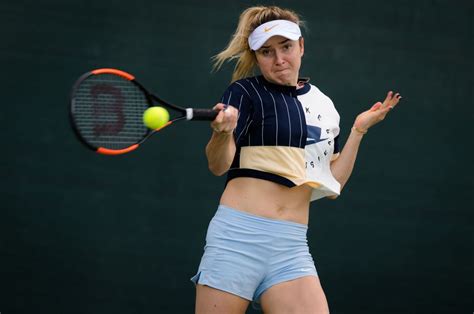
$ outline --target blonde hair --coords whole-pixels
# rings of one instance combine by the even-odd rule
[[[287,9],[283,9],[276,6],[255,6],[247,9],[240,14],[238,25],[233,35],[226,48],[212,58],[213,62],[213,71],[219,70],[224,63],[237,59],[232,78],[232,82],[253,74],[256,64],[256,60],[254,52],[250,48],[248,42],[248,38],[255,28],[269,21],[281,19],[288,20],[302,26],[302,23],[298,15],[293,11]]]

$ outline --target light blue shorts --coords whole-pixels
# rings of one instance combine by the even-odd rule
[[[197,274],[191,278],[192,282],[208,286],[234,294],[251,301],[259,302],[261,294],[273,285],[305,276],[318,276],[307,243],[307,225],[287,221],[265,218],[220,205],[208,228],[204,253]]]

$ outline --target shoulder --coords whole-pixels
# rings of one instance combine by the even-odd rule
[[[325,111],[330,112],[338,116],[337,110],[331,98],[328,96],[316,86],[308,83],[310,87],[307,93],[306,93],[297,97],[303,103],[307,104],[311,104],[318,107],[318,109]]]
[[[247,77],[249,78],[244,78],[233,82],[228,86],[227,90],[230,91],[240,93],[245,95],[249,97],[251,97],[252,92],[255,88],[255,87],[259,85],[258,78],[256,77]]]
[[[245,108],[253,108],[253,103],[256,98],[254,85],[258,84],[255,77],[251,77],[238,80],[231,83],[226,89],[220,101],[238,108],[239,110],[243,110]]]
[[[238,99],[240,103],[246,103],[250,105],[261,102],[261,95],[265,88],[263,84],[259,81],[259,77],[254,76],[245,78],[232,82],[227,88],[222,99],[224,103],[227,98],[228,103],[230,98]]]
[[[311,92],[312,92],[314,96],[321,100],[322,100],[333,107],[334,107],[334,104],[331,98],[324,93],[316,86],[312,84],[309,84],[311,88],[310,91]]]

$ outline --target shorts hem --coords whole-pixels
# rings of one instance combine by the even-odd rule
[[[264,286],[258,294],[255,294],[254,301],[254,302],[259,304],[261,295],[267,290],[273,286],[278,284],[281,283],[298,279],[309,276],[319,277],[317,273],[315,272],[316,273],[301,274],[280,278],[269,283]]]
[[[204,285],[208,286],[214,289],[220,290],[234,295],[242,298],[246,300],[251,302],[252,301],[252,297],[246,296],[242,293],[242,294],[231,290],[231,289],[224,287],[221,286],[213,282],[208,277],[205,271],[199,271],[197,274],[190,279],[197,287],[197,284]]]

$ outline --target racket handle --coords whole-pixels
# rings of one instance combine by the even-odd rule
[[[214,120],[218,113],[218,112],[215,111],[211,109],[199,109],[187,108],[186,110],[186,114],[187,120],[195,120],[206,121],[210,121]]]

